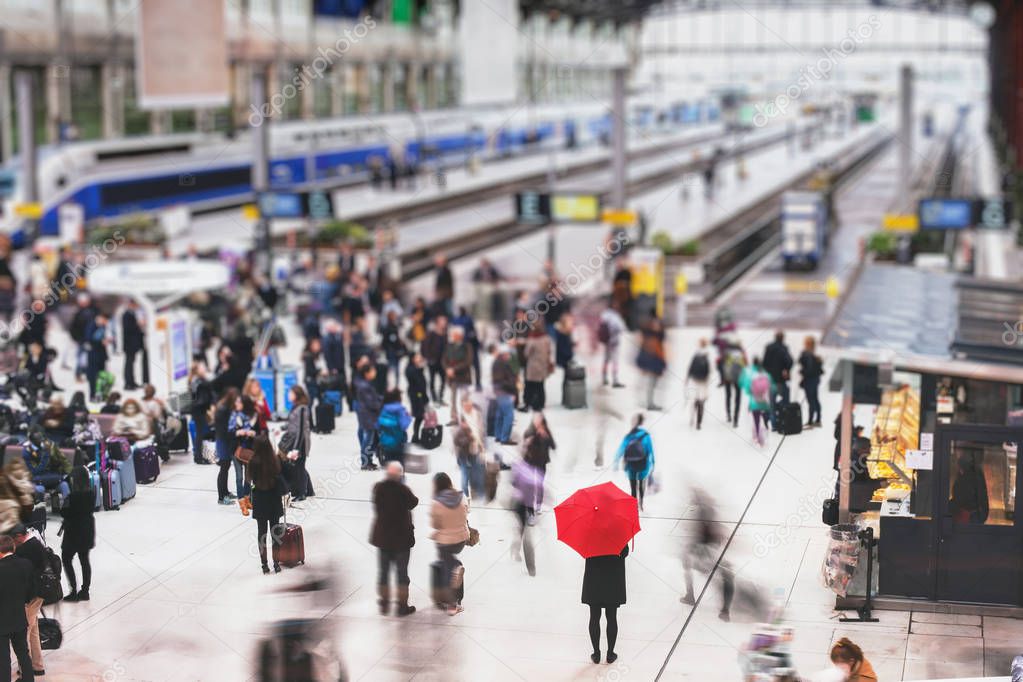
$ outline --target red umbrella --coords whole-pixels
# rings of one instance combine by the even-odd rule
[[[610,482],[602,484],[578,490],[554,509],[558,532],[558,539],[570,546],[585,558],[620,553],[623,548],[640,530],[637,500]]]

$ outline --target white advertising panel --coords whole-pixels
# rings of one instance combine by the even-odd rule
[[[517,73],[516,66],[519,23],[518,3],[514,0],[474,0],[461,3],[459,28],[462,104],[468,106],[512,103],[516,97]]]

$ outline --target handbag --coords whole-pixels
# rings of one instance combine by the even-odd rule
[[[476,546],[480,541],[480,535],[478,530],[468,525],[469,537],[467,541],[466,540],[466,545],[470,547]]]
[[[238,446],[234,452],[235,459],[243,464],[248,465],[252,459],[254,455],[253,449],[240,446]]]
[[[38,630],[41,648],[44,650],[55,650],[60,648],[63,639],[62,630],[59,622],[55,619],[47,618],[40,608],[40,614],[42,614],[38,619]]]

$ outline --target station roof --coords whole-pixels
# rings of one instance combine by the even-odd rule
[[[903,266],[873,263],[867,265],[822,338],[822,345],[834,349],[839,357],[868,365],[891,363],[901,370],[941,374],[1012,383],[1023,383],[1023,286]]]

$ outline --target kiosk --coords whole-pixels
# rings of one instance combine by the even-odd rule
[[[195,315],[187,310],[173,309],[173,305],[192,293],[225,288],[230,280],[230,271],[224,264],[210,261],[158,261],[154,262],[120,262],[100,266],[89,272],[88,286],[91,293],[131,298],[137,302],[144,313],[145,321],[150,381],[160,395],[172,396],[188,392],[188,377],[193,349]]]

